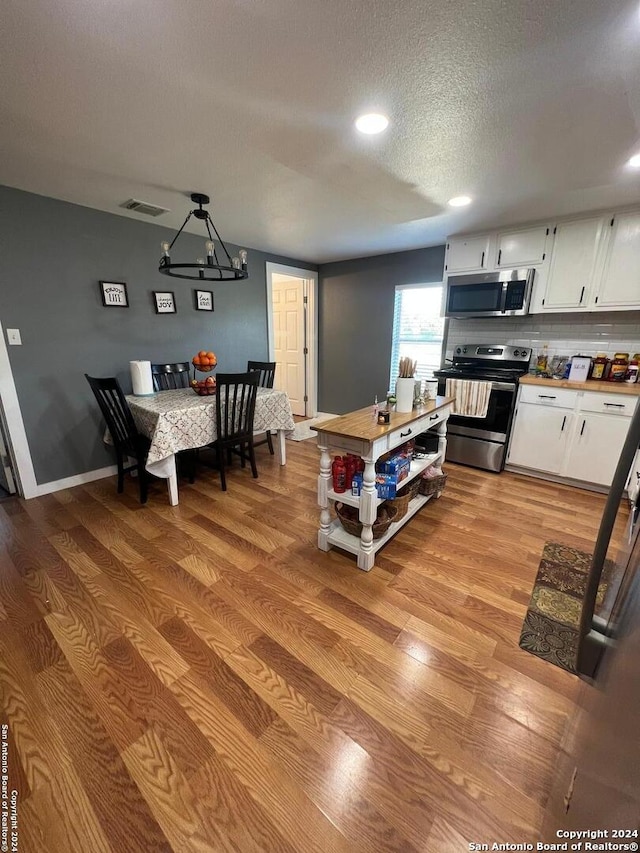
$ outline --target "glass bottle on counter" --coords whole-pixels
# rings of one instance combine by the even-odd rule
[[[545,343],[543,346],[542,351],[538,354],[536,364],[536,374],[546,374],[548,366],[548,344]]]
[[[597,353],[592,365],[592,369],[590,378],[594,380],[603,380],[605,376],[605,372],[608,359],[605,353]]]

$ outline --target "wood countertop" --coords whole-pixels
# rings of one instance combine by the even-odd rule
[[[439,410],[454,402],[456,398],[439,396],[435,400],[431,400],[407,413],[400,413],[390,408],[390,423],[381,425],[372,420],[373,405],[341,416],[336,418],[324,421],[310,427],[314,431],[358,439],[372,441],[397,430]]]
[[[640,396],[640,383],[632,383],[591,380],[585,382],[562,380],[557,380],[550,378],[539,377],[530,375],[526,375],[519,379],[520,384],[572,389],[573,390],[591,391],[604,393]]]

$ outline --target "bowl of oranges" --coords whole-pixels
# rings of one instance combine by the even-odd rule
[[[213,370],[217,364],[217,356],[211,351],[200,350],[192,359],[192,363],[197,371],[209,372]]]

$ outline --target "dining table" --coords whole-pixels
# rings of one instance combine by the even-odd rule
[[[169,503],[174,506],[179,504],[176,454],[182,451],[202,448],[214,442],[217,437],[216,412],[216,395],[199,396],[190,388],[160,391],[148,396],[127,395],[126,399],[138,431],[151,440],[145,469],[154,476],[167,479],[168,483]],[[295,427],[290,402],[286,392],[270,388],[258,387],[256,401],[254,421],[254,433],[277,432],[278,457],[281,465],[286,465],[286,452],[285,441],[287,433],[292,433]]]

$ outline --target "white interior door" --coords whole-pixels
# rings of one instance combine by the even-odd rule
[[[274,358],[276,365],[274,387],[287,393],[290,400],[293,414],[302,416],[306,415],[305,364],[305,283],[303,279],[278,274],[273,276],[272,287],[272,298],[274,345]]]

